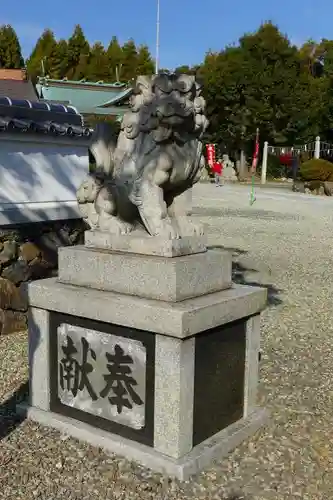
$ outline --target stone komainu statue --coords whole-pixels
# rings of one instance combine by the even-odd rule
[[[124,115],[118,140],[112,134],[107,124],[100,124],[94,132],[90,150],[96,161],[96,173],[90,175],[79,189],[77,195],[79,204],[84,217],[92,229],[111,232],[117,234],[127,234],[140,225],[144,227],[150,235],[171,238],[201,234],[201,229],[184,216],[179,216],[174,209],[174,200],[199,180],[204,163],[201,138],[208,125],[208,121],[204,114],[205,102],[201,94],[201,88],[192,75],[163,75],[149,77],[138,76],[130,103],[130,110]]]

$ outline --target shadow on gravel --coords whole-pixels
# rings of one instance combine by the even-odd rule
[[[279,296],[282,290],[277,288],[273,284],[265,283],[258,282],[254,280],[249,280],[245,277],[247,272],[255,273],[259,272],[255,269],[251,268],[245,266],[237,261],[233,261],[232,266],[232,278],[234,283],[244,285],[261,287],[267,289],[267,306],[276,306],[282,304],[282,301]],[[219,250],[223,250],[228,251],[232,253],[234,257],[242,256],[248,253],[247,251],[240,249],[231,247],[227,247],[222,245],[214,245],[207,247],[210,249]]]
[[[29,386],[28,380],[26,381],[6,400],[2,403],[0,403],[0,441],[13,432],[25,419],[25,417],[16,413],[16,405],[26,400],[28,396]]]
[[[209,245],[209,247],[208,248],[212,250],[222,250],[230,252],[234,255],[240,256],[238,255],[244,255],[248,253],[246,250],[239,249],[234,247],[228,247],[221,245]]]

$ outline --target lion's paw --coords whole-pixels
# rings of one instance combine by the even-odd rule
[[[204,227],[200,224],[195,223],[190,220],[191,219],[185,218],[181,218],[179,219],[178,220],[178,225],[180,228],[181,236],[183,237],[196,236],[203,236],[204,234]]]
[[[179,239],[180,237],[179,233],[175,227],[169,222],[164,221],[160,226],[156,228],[155,233],[154,235],[166,239]]]
[[[190,222],[188,227],[187,230],[189,235],[192,236],[203,236],[204,234],[204,229],[203,225]]]
[[[99,219],[99,230],[104,231],[117,235],[126,235],[130,233],[133,229],[133,225],[127,222],[120,220],[115,217],[111,216],[105,216]]]
[[[125,235],[126,235],[132,232],[133,228],[133,226],[132,224],[121,221],[120,223],[119,221],[119,226],[120,234]]]

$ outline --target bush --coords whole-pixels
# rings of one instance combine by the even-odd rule
[[[280,162],[280,158],[277,156],[273,154],[268,154],[267,161],[267,177],[270,178],[279,178],[283,176],[285,169],[281,164]]]
[[[302,180],[307,181],[333,181],[333,164],[326,160],[320,159],[311,159],[301,164],[300,171],[300,176]]]

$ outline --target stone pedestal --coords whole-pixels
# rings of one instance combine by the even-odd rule
[[[236,174],[236,170],[231,166],[228,166],[224,168],[222,172],[222,177],[224,181],[229,182],[238,182],[238,179]]]
[[[106,235],[96,235],[95,241],[104,248],[93,248],[94,236],[90,233],[86,236],[90,246],[63,248],[59,254],[59,278],[30,283],[28,291],[29,298],[30,402],[28,414],[31,418],[95,445],[125,456],[155,470],[184,479],[210,464],[212,460],[228,452],[262,425],[266,417],[265,411],[256,407],[260,334],[260,313],[266,303],[266,289],[235,285],[231,281],[231,255],[224,252],[206,251],[203,243],[193,240],[178,241],[175,245],[150,238],[140,243],[141,254],[130,253],[139,242],[109,241]],[[111,246],[122,245],[122,251],[107,249]]]
[[[222,177],[225,182],[229,182],[234,183],[232,182],[237,182],[238,180],[235,168],[234,162],[232,162],[227,154],[224,154],[222,160],[222,164],[223,162],[224,167],[222,171]]]

